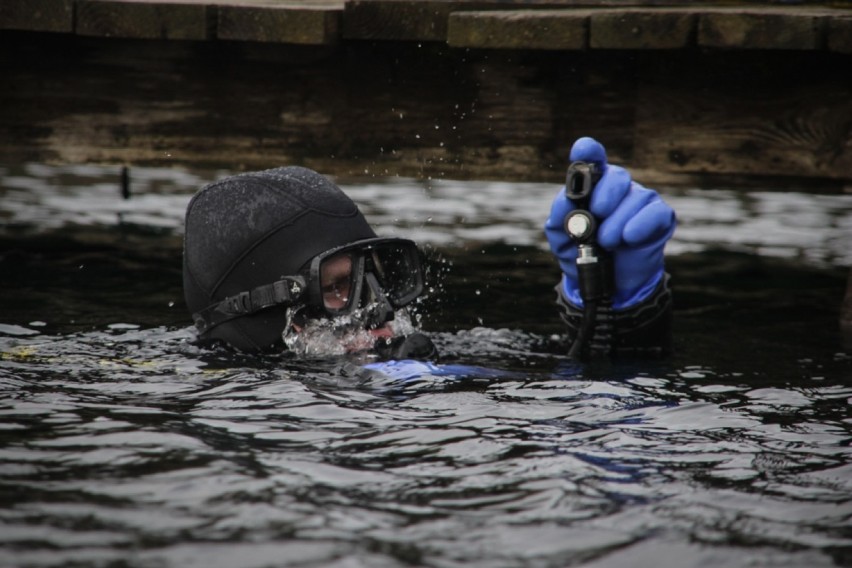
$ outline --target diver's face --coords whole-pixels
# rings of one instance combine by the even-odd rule
[[[321,289],[324,307],[335,310],[343,308],[348,302],[352,287],[352,257],[345,252],[334,256],[323,263],[321,271]]]
[[[367,351],[384,348],[400,337],[404,338],[416,331],[407,308],[423,291],[423,267],[419,252],[413,242],[402,239],[386,239],[377,238],[358,241],[329,250],[314,257],[301,269],[300,276],[305,279],[307,293],[304,304],[289,308],[287,318],[288,324],[282,334],[289,351],[311,355],[331,355]]]
[[[292,324],[293,329],[297,334],[308,333],[307,341],[315,344],[310,348],[317,352],[317,343],[323,343],[333,352],[340,350],[345,353],[371,349],[377,339],[394,337],[394,329],[389,321],[374,329],[366,329],[360,325],[352,326],[353,321],[351,316],[344,316],[338,319],[310,321],[304,326]],[[344,252],[331,257],[323,262],[320,275],[320,288],[325,309],[338,310],[347,306],[354,289],[352,281],[353,261],[351,254]],[[311,341],[310,337],[316,337],[316,341]],[[290,340],[296,345],[295,339]]]

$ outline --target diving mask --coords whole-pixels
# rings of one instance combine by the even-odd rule
[[[299,320],[322,318],[331,319],[365,310],[369,312],[364,320],[369,327],[378,327],[393,318],[394,311],[411,303],[423,292],[424,284],[422,256],[413,241],[397,238],[369,238],[333,248],[317,255],[296,275],[283,276],[275,282],[230,296],[194,314],[194,322],[202,333],[227,321],[275,306],[296,307],[291,313]]]

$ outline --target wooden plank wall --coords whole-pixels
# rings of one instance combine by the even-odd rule
[[[5,83],[0,92],[0,164],[33,161],[206,165],[240,169],[299,163],[330,173],[539,180],[552,181],[563,174],[567,150],[576,136],[594,135],[608,146],[612,158],[637,170],[649,181],[675,182],[710,176],[799,184],[804,180],[843,187],[852,183],[852,17],[848,4],[822,5],[691,6],[686,3],[565,1],[473,2],[442,0],[265,1],[253,0],[4,0],[0,5],[0,59]]]

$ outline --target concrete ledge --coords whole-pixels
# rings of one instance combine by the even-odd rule
[[[852,2],[830,2],[829,7],[813,4],[781,6],[771,0],[740,7],[706,4],[698,6],[685,0],[447,0],[0,0],[0,29],[70,33],[88,36],[136,39],[211,40],[220,39],[306,45],[332,45],[342,39],[446,42],[451,46],[502,49],[578,50],[583,49],[679,49],[697,47],[717,49],[824,50],[852,53]]]
[[[814,4],[780,5],[775,0],[757,0],[745,7],[709,3],[698,6],[686,0],[427,0],[0,0],[0,29],[42,32],[74,33],[86,36],[135,39],[199,40],[230,40],[324,46],[343,40],[376,40],[445,42],[454,47],[504,49],[578,50],[589,49],[628,49],[632,50],[709,48],[714,49],[819,50],[852,53],[852,1],[829,3],[829,7]]]
[[[696,14],[683,11],[663,10],[625,10],[621,11],[603,11],[594,13],[591,18],[589,46],[594,49],[678,49],[688,47],[694,43],[694,32],[697,20]]]
[[[698,46],[716,48],[761,49],[815,50],[821,48],[824,16],[806,13],[778,13],[746,11],[706,13],[700,16],[697,41]]]
[[[453,10],[459,8],[459,3],[445,0],[349,0],[345,4],[342,26],[342,36],[346,39],[367,39],[423,41],[444,41],[447,37],[448,18]],[[468,3],[467,8],[473,7]]]
[[[446,39],[449,46],[478,48],[572,50],[591,49],[683,49],[690,48],[792,50],[807,51],[827,49],[847,53],[852,46],[852,12],[821,7],[811,8],[736,8],[704,6],[685,8],[579,8],[539,9],[461,10],[450,13]]]
[[[74,0],[30,0],[26,2],[19,0],[1,0],[0,5],[0,29],[68,33],[73,32],[73,12]]]
[[[330,45],[336,43],[339,37],[339,21],[341,8],[333,6],[310,6],[272,5],[223,5],[218,8],[218,19],[217,38],[221,39],[306,45]]]
[[[509,11],[457,12],[450,15],[447,34],[447,44],[453,47],[520,49],[577,50],[585,49],[588,44],[588,31],[591,12],[587,10],[513,10]]]
[[[134,2],[115,0],[77,0],[76,34],[89,36],[146,39],[204,40],[211,37],[208,24],[212,9],[203,4],[189,3],[176,1]]]

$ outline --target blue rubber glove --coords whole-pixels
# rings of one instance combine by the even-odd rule
[[[593,190],[589,207],[592,213],[600,222],[597,239],[600,246],[613,254],[615,285],[613,304],[614,309],[626,309],[636,305],[651,295],[664,274],[663,251],[665,244],[674,232],[676,223],[674,211],[660,197],[657,193],[634,182],[626,169],[608,164],[604,147],[592,138],[585,137],[577,140],[571,149],[570,161],[596,162],[604,174]],[[565,232],[563,223],[566,215],[575,209],[573,202],[566,198],[564,186],[553,201],[550,215],[545,224],[545,234],[563,272],[563,285],[567,300],[582,308],[576,264],[578,249],[572,238]]]

